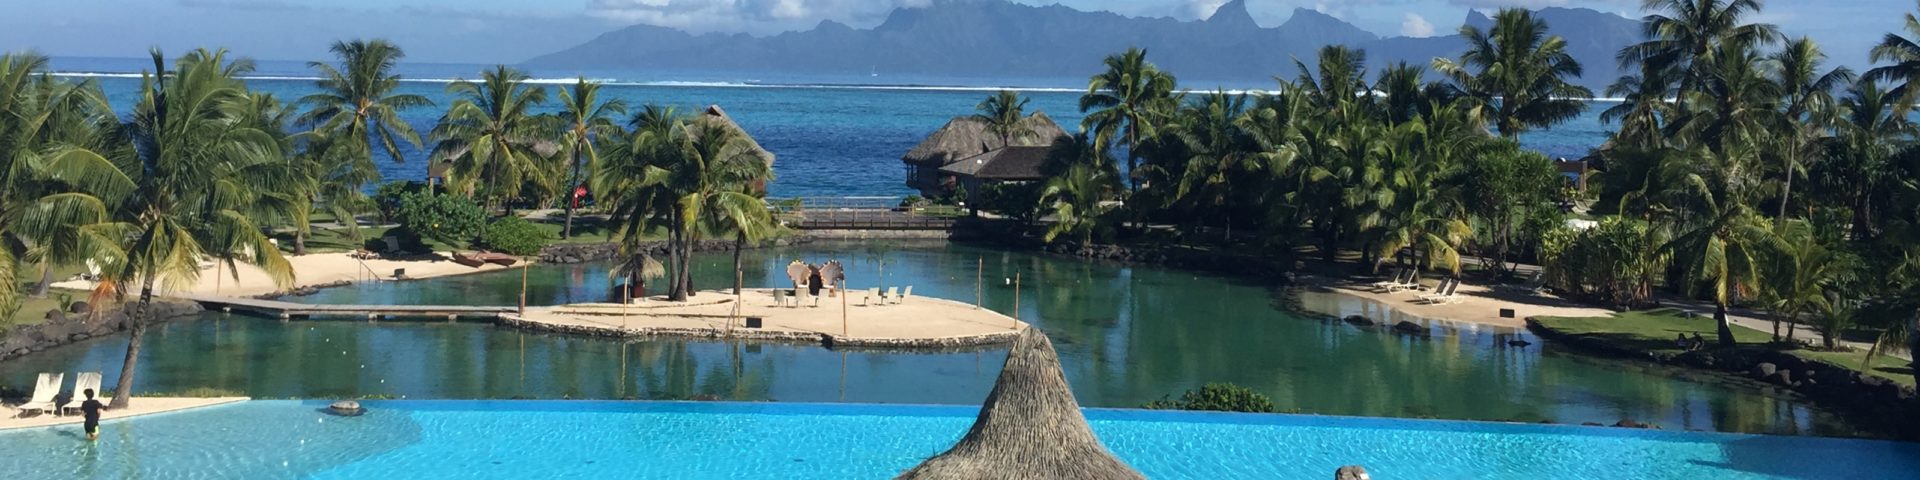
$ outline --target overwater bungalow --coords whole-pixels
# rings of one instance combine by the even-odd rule
[[[922,196],[935,197],[951,194],[967,182],[975,182],[965,188],[974,189],[981,182],[1028,181],[1039,165],[1035,162],[1030,173],[1023,164],[1033,156],[1033,152],[1011,152],[1007,155],[986,155],[1008,147],[1001,137],[991,132],[985,121],[969,116],[954,118],[904,155],[901,159],[907,168],[907,185],[920,191]],[[1040,152],[1037,158],[1044,159],[1044,148],[1068,134],[1042,111],[1029,115],[1032,134],[1013,138],[1013,147],[1033,147]],[[983,169],[988,177],[978,176]],[[1028,173],[1025,177],[1012,174]],[[974,165],[962,165],[963,160]]]

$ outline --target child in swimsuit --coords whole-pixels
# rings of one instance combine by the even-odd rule
[[[93,389],[85,389],[83,392],[87,399],[80,407],[84,415],[84,429],[87,437],[90,441],[97,440],[99,429],[100,413],[104,406],[95,398],[95,393]]]

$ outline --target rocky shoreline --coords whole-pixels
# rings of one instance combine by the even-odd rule
[[[1647,351],[1597,337],[1564,333],[1529,318],[1527,322],[1529,330],[1544,338],[1572,346],[1587,352],[1615,358],[1635,359],[1716,372],[1754,379],[1801,394],[1818,404],[1858,417],[1863,425],[1873,425],[1904,440],[1920,440],[1920,407],[1915,388],[1820,360],[1810,360],[1777,350],[1753,348],[1711,349],[1677,353]]]
[[[4,338],[0,338],[0,362],[71,343],[125,331],[130,325],[129,319],[131,304],[109,312],[90,314],[82,302],[69,311],[55,310],[47,312],[45,321],[38,324],[13,327],[5,332]],[[200,305],[194,302],[155,299],[150,305],[151,315],[148,324],[152,325],[199,314],[203,311]]]

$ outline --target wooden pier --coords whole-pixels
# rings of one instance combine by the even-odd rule
[[[284,319],[300,319],[316,317],[350,317],[371,319],[397,317],[424,318],[444,318],[454,320],[464,317],[495,319],[502,314],[517,313],[517,307],[509,306],[387,305],[354,305],[308,304],[256,299],[206,296],[193,296],[186,299],[199,303],[208,311],[246,313]]]

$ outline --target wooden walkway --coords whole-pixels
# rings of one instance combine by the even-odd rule
[[[354,305],[308,304],[256,299],[206,296],[190,296],[186,299],[199,303],[208,311],[249,313],[285,319],[320,317],[359,317],[370,318],[393,317],[444,317],[451,320],[461,317],[497,318],[501,314],[517,313],[517,307],[409,305]]]

